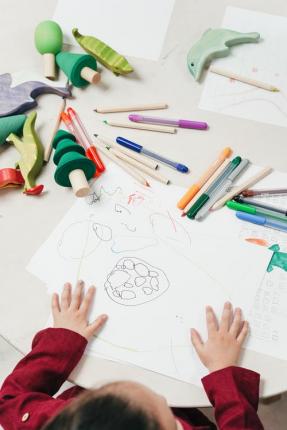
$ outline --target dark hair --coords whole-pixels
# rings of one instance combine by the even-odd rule
[[[161,427],[155,418],[151,416],[148,412],[133,405],[126,399],[118,395],[110,394],[97,394],[97,391],[88,391],[81,395],[61,412],[50,420],[41,430],[161,430]]]

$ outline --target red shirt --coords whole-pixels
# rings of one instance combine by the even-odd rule
[[[31,352],[21,360],[4,382],[0,392],[0,423],[5,430],[38,430],[53,416],[57,414],[84,389],[77,386],[69,389],[56,398],[53,397],[81,359],[88,341],[80,335],[70,330],[55,328],[49,328],[38,333],[33,340]],[[202,379],[203,385],[210,401],[215,409],[215,414],[219,429],[226,430],[262,430],[263,428],[257,414],[259,386],[259,375],[252,371],[237,367],[230,367],[213,373]],[[185,430],[212,430],[217,428],[200,411],[194,408],[176,408],[172,410]]]

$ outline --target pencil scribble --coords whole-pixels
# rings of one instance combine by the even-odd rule
[[[166,292],[170,285],[170,283],[167,277],[163,271],[151,265],[143,260],[133,257],[125,257],[120,259],[116,265],[108,275],[104,287],[109,297],[114,301],[119,304],[127,306],[137,306],[154,300]]]

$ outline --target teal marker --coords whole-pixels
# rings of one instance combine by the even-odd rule
[[[219,176],[208,188],[195,202],[192,207],[191,207],[187,213],[188,218],[193,219],[194,219],[196,215],[209,199],[212,194],[217,188],[231,173],[241,162],[241,157],[237,156],[230,162],[227,165]]]
[[[275,211],[255,207],[251,205],[239,203],[231,200],[226,202],[226,206],[231,209],[237,211],[239,211],[247,213],[254,215],[268,216],[279,220],[287,222],[287,218],[286,216]]]

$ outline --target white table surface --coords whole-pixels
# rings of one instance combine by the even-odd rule
[[[222,147],[229,145],[239,154],[259,165],[270,165],[279,170],[287,171],[287,148],[286,129],[199,110],[198,105],[202,87],[194,82],[186,67],[186,52],[207,28],[220,26],[226,5],[232,5],[287,16],[287,4],[285,0],[273,0],[269,3],[258,0],[177,0],[160,61],[154,62],[137,59],[131,61],[136,70],[136,76],[128,78],[116,77],[107,70],[102,71],[102,85],[74,91],[75,98],[70,104],[76,107],[90,132],[98,131],[113,136],[117,136],[117,130],[101,124],[102,117],[91,110],[100,105],[155,101],[165,101],[170,105],[169,116],[192,118],[208,121],[211,129],[207,132],[181,130],[177,136],[128,130],[123,134],[190,166],[192,173],[187,176],[163,168],[176,184],[187,186],[202,172]],[[33,254],[75,201],[71,192],[56,185],[53,179],[54,166],[51,161],[44,169],[38,181],[45,184],[45,193],[39,197],[24,196],[18,189],[2,190],[0,194],[0,333],[23,352],[28,352],[33,335],[46,324],[50,308],[50,299],[43,284],[26,271],[25,267]],[[23,70],[42,72],[42,59],[35,49],[33,41],[34,29],[38,22],[52,17],[56,0],[0,0],[0,50],[1,54],[0,73]],[[161,375],[130,366],[94,358],[85,358],[70,376],[72,380],[85,387],[90,387],[103,379],[134,379],[142,382],[166,396],[171,405],[194,406],[209,406],[208,399],[201,388],[167,378]],[[243,365],[260,372],[262,376],[261,395],[268,396],[285,391],[287,387],[287,362],[248,351],[243,356]],[[39,98],[37,129],[45,145],[51,132],[60,101],[57,96],[48,95]],[[18,157],[12,146],[1,151],[0,168],[12,166]]]

